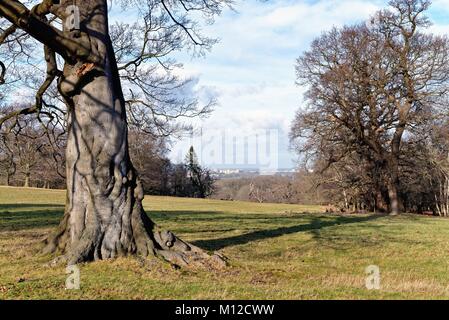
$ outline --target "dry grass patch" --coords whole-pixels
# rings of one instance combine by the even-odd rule
[[[63,213],[65,195],[62,191],[0,187],[0,299],[386,299],[424,299],[449,299],[448,287],[449,220],[414,216],[391,217],[375,216],[336,216],[323,214],[321,207],[253,203],[159,197],[147,197],[144,202],[147,211],[162,228],[172,230],[183,238],[207,250],[216,250],[230,258],[231,265],[223,271],[189,270],[176,270],[156,259],[144,260],[131,257],[80,265],[81,275],[81,290],[65,290],[66,271],[64,266],[47,267],[51,257],[37,254],[40,242],[58,223]],[[381,271],[381,290],[371,291],[365,288],[365,267],[373,264],[379,266]]]

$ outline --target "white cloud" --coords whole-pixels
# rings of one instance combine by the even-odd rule
[[[265,2],[249,0],[236,4],[237,13],[229,12],[218,18],[214,25],[204,30],[212,36],[219,37],[221,41],[205,59],[191,60],[184,56],[179,57],[184,61],[186,75],[190,72],[200,76],[200,85],[211,87],[220,94],[220,105],[209,119],[202,123],[203,129],[233,128],[237,129],[248,128],[282,128],[282,139],[286,140],[289,127],[297,109],[301,107],[303,89],[295,86],[294,60],[308,47],[313,39],[329,28],[363,21],[386,4],[386,0],[371,1],[365,0],[334,0],[306,1],[280,0]],[[432,32],[441,33],[449,33],[449,27],[440,21],[432,27]],[[449,8],[449,0],[434,0],[436,8]],[[284,151],[285,163],[292,157],[288,154],[286,142]],[[180,144],[178,149],[174,149],[174,154],[179,153]]]
[[[448,11],[449,11],[449,0],[433,0],[432,3],[432,7],[435,9],[442,9]]]
[[[432,34],[444,35],[448,35],[449,33],[449,24],[445,25],[433,25],[429,28],[429,32],[434,33]]]

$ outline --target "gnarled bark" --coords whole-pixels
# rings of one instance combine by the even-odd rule
[[[143,190],[137,174],[129,158],[126,114],[125,105],[114,53],[108,31],[107,14],[107,5],[105,0],[86,0],[79,4],[81,16],[81,31],[89,36],[91,57],[87,61],[66,62],[59,88],[66,101],[68,108],[68,139],[66,155],[67,167],[67,194],[65,214],[56,232],[47,239],[44,252],[49,253],[59,252],[70,265],[87,261],[113,258],[126,255],[157,256],[179,266],[194,265],[204,265],[212,267],[221,267],[225,265],[224,259],[218,254],[210,255],[199,248],[183,241],[168,231],[159,231],[142,208]]]

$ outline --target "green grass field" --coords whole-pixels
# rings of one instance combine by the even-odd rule
[[[162,228],[172,230],[183,238],[205,249],[220,251],[230,259],[230,266],[220,271],[173,269],[168,265],[155,259],[147,261],[129,258],[80,265],[81,275],[81,290],[65,290],[65,266],[50,267],[46,265],[52,258],[38,254],[39,243],[58,223],[63,211],[65,192],[59,191],[0,187],[0,299],[389,299],[445,299],[449,298],[449,220],[437,218],[413,216],[388,217],[382,216],[339,216],[322,214],[321,208],[295,205],[262,204],[162,197],[147,197],[144,203],[146,210]],[[379,265],[381,273],[381,290],[365,289],[365,268],[369,265]]]

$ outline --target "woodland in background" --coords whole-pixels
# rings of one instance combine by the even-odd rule
[[[42,128],[35,116],[21,117],[18,125],[13,128],[9,133],[5,133],[0,136],[0,185],[61,189],[66,188],[64,151],[65,152],[66,135],[62,132],[49,135]],[[209,171],[200,166],[196,158],[195,152],[192,147],[186,156],[185,162],[178,164],[172,163],[167,156],[167,139],[161,136],[151,135],[140,130],[130,130],[129,137],[131,158],[140,173],[145,194],[184,197],[192,197],[203,198],[210,195],[213,189],[213,180]]]
[[[149,134],[137,129],[130,131],[129,137],[131,158],[139,173],[146,194],[183,197],[210,198],[235,201],[250,201],[262,203],[294,203],[327,205],[339,199],[331,192],[316,184],[318,177],[312,173],[303,171],[298,173],[293,177],[271,176],[261,176],[249,178],[214,180],[211,171],[200,166],[193,148],[189,150],[183,163],[175,164],[168,159],[167,139],[163,137]],[[59,136],[55,134],[48,136],[43,130],[37,119],[32,116],[21,118],[20,125],[16,126],[9,134],[2,134],[0,142],[0,184],[4,185],[59,189],[66,189],[65,174],[65,163],[64,156],[66,135],[61,132]],[[48,138],[58,136],[55,144],[55,138],[51,144]]]
[[[259,176],[244,178],[236,178],[222,179],[215,182],[215,191],[211,197],[218,200],[239,201],[249,201],[261,203],[278,203],[301,204],[316,204],[327,205],[333,200],[325,196],[322,189],[314,184],[317,177],[312,173],[308,173],[304,171],[299,171],[293,176],[281,176],[277,175],[263,176]]]
[[[429,33],[430,21],[424,16],[430,5],[430,1],[405,0],[392,0],[388,9],[377,12],[370,21],[325,32],[313,42],[310,49],[299,57],[296,68],[298,83],[308,89],[305,96],[307,105],[298,112],[291,131],[291,138],[307,169],[321,177],[319,185],[333,193],[333,202],[343,210],[363,210],[392,213],[429,211],[442,216],[449,215],[449,135],[448,131],[449,117],[449,38]]]

